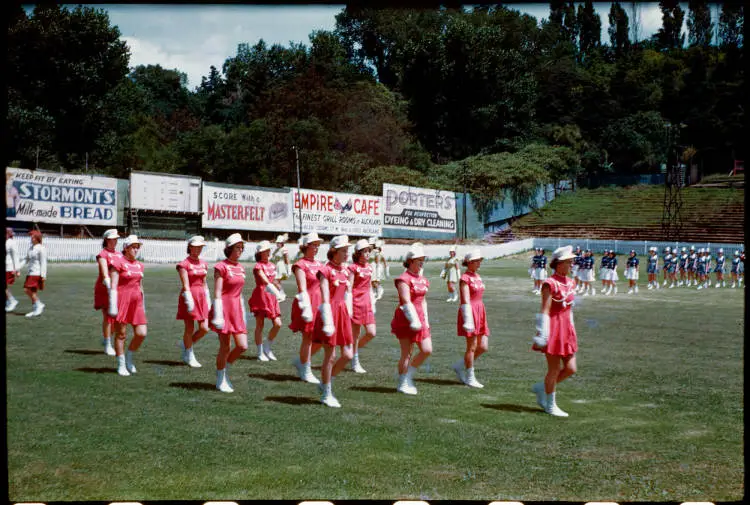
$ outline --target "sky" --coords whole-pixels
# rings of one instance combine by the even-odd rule
[[[236,55],[238,43],[254,45],[261,38],[270,46],[277,43],[286,46],[292,41],[309,45],[309,36],[313,30],[333,30],[335,26],[335,15],[342,10],[343,5],[272,5],[204,5],[94,4],[89,6],[106,10],[112,24],[118,27],[131,52],[130,66],[158,64],[167,69],[176,69],[188,75],[188,88],[192,89],[200,84],[202,76],[208,75],[211,64],[220,71],[225,60]],[[656,2],[640,2],[640,38],[648,38],[661,27],[661,13]],[[532,15],[540,21],[549,16],[549,3],[508,3],[507,7]],[[594,7],[602,22],[602,41],[608,43],[608,15],[611,2],[594,2]],[[631,17],[630,2],[620,2]],[[681,4],[687,13],[687,3]]]

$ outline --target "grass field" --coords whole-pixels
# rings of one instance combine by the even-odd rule
[[[638,296],[625,295],[622,281],[618,297],[586,297],[576,313],[579,373],[559,387],[558,404],[571,415],[565,420],[546,415],[537,406],[529,387],[544,375],[543,356],[530,350],[530,336],[540,299],[530,293],[526,257],[486,261],[482,268],[491,331],[490,350],[476,365],[477,377],[486,387],[476,391],[459,383],[449,366],[463,353],[463,339],[455,336],[457,304],[447,304],[437,263],[425,267],[432,284],[429,302],[435,352],[417,376],[418,396],[410,397],[395,392],[398,346],[388,327],[396,304],[391,283],[378,306],[378,336],[360,355],[368,374],[341,373],[333,388],[344,408],[334,410],[320,405],[317,387],[297,380],[291,361],[300,340],[287,329],[290,301],[281,304],[286,323],[274,347],[279,362],[257,362],[251,349],[232,369],[233,394],[222,394],[214,389],[217,340],[212,332],[195,347],[201,370],[182,365],[175,344],[183,330],[175,317],[179,281],[173,266],[147,265],[145,281],[150,332],[137,358],[138,375],[119,378],[113,362],[100,348],[100,314],[91,309],[95,265],[51,265],[43,298],[47,305],[44,315],[31,321],[20,315],[31,309],[17,285],[14,291],[22,304],[6,318],[7,426],[10,501],[233,499],[423,499],[675,501],[741,500],[744,495],[743,428],[743,290],[646,290],[644,279]],[[318,366],[323,353],[312,358]]]

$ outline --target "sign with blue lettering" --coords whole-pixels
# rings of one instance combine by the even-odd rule
[[[405,186],[383,183],[383,228],[400,228],[439,232],[456,232],[456,199],[455,192]]]
[[[117,219],[117,180],[112,178],[75,174],[71,174],[14,168],[6,168],[6,219],[12,221],[23,221],[68,224],[115,226]]]

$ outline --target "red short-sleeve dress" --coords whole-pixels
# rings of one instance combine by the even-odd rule
[[[471,337],[489,335],[490,331],[488,327],[485,306],[483,302],[483,294],[485,287],[481,277],[476,273],[465,272],[461,277],[460,280],[468,285],[470,296],[470,302],[474,323],[475,330],[469,334],[463,327],[464,320],[463,313],[459,308],[458,313],[457,328],[458,336]]]
[[[319,270],[319,275],[328,279],[329,297],[333,321],[335,329],[333,335],[329,336],[323,332],[323,319],[320,311],[316,314],[314,322],[313,341],[333,346],[353,345],[353,337],[350,318],[345,301],[345,295],[348,288],[348,270],[345,264],[336,265],[329,261],[324,267]]]
[[[136,260],[131,260],[123,256],[113,262],[110,268],[115,270],[119,273],[117,291],[118,313],[114,320],[118,323],[136,325],[142,325],[147,323],[144,300],[142,289],[142,281],[144,273],[144,264]]]
[[[577,337],[574,325],[572,307],[575,297],[575,285],[572,279],[556,273],[544,281],[544,285],[549,285],[552,301],[549,315],[550,321],[548,345],[545,349],[531,348],[547,354],[564,357],[574,355],[577,351]]]
[[[354,324],[364,325],[375,324],[375,316],[372,309],[371,292],[371,283],[373,272],[373,267],[369,264],[362,265],[357,263],[353,263],[348,266],[348,271],[354,274],[352,293],[352,299],[353,313],[351,319]]]
[[[302,317],[302,311],[299,307],[299,301],[295,298],[292,304],[291,319],[289,327],[293,332],[311,333],[314,329],[314,323],[321,301],[320,284],[317,275],[318,271],[323,268],[323,264],[316,260],[310,260],[302,258],[292,265],[292,273],[296,276],[296,270],[301,269],[305,275],[307,290],[310,298],[313,317],[310,322],[306,322]]]
[[[269,261],[264,262],[257,262],[253,269],[253,274],[256,286],[253,291],[249,303],[250,311],[257,317],[263,317],[271,319],[275,319],[281,315],[279,301],[274,295],[265,291],[266,284],[260,276],[260,272],[264,273],[269,282],[273,283],[276,277],[276,266]]]
[[[182,295],[178,295],[178,307],[176,320],[203,321],[208,318],[209,309],[208,300],[206,297],[205,285],[208,269],[208,265],[206,261],[200,259],[196,260],[188,257],[176,265],[177,270],[183,269],[187,272],[188,278],[188,283],[194,302],[194,309],[192,313],[187,312],[187,306]]]
[[[214,265],[214,277],[220,276],[223,280],[222,293],[222,300],[224,321],[224,325],[222,329],[218,329],[211,325],[211,329],[220,334],[246,334],[245,311],[242,296],[242,292],[245,282],[245,267],[239,263],[226,259]],[[209,315],[210,319],[213,319],[213,314],[216,307],[214,303]]]
[[[425,323],[425,316],[422,304],[425,296],[429,289],[430,281],[423,276],[406,271],[394,280],[396,287],[400,281],[406,283],[409,288],[412,303],[422,324],[422,328],[418,331],[411,330],[409,322],[400,306],[397,306],[391,324],[391,331],[398,339],[407,338],[416,343],[431,337],[430,329]]]
[[[99,271],[94,288],[94,309],[97,310],[106,309],[108,306],[109,294],[107,289],[103,282],[104,278]],[[123,257],[122,252],[111,250],[104,248],[96,257],[98,271],[98,261],[101,257],[105,259],[108,271],[112,267],[113,263]],[[113,322],[115,320],[111,316],[107,316],[109,322]]]

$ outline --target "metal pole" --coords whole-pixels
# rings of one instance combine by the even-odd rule
[[[297,184],[298,192],[297,197],[297,201],[299,208],[299,215],[300,235],[301,237],[303,232],[302,215],[302,209],[301,186],[298,150],[297,146],[291,146],[295,150],[296,166]]]
[[[38,169],[39,167],[39,146],[37,146],[36,151],[36,165],[35,169]]]

